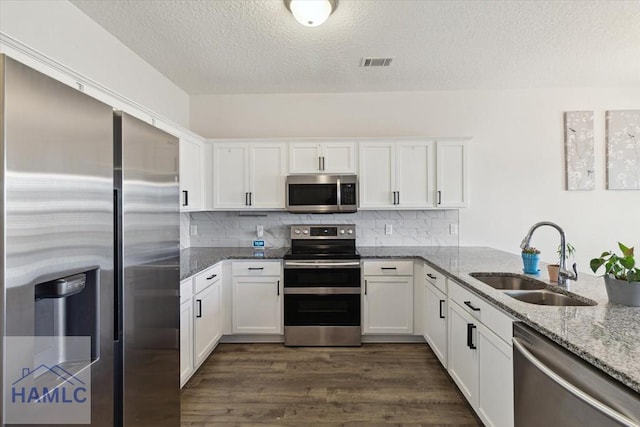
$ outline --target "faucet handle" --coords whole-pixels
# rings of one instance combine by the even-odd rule
[[[564,278],[570,280],[574,280],[574,281],[578,279],[577,267],[577,263],[573,263],[572,267],[573,273],[570,271],[561,269],[559,272],[559,275]]]

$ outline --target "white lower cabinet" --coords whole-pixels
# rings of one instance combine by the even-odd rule
[[[362,306],[363,314],[363,334],[413,334],[413,261],[364,261],[364,270],[363,302]]]
[[[513,404],[513,368],[510,341],[512,321],[508,316],[454,282],[449,281],[449,319],[448,372],[486,426],[509,427],[514,425]],[[489,325],[496,329],[489,329]]]
[[[222,281],[219,279],[195,295],[193,308],[194,312],[194,363],[196,368],[206,359],[213,350],[221,336],[221,295]]]
[[[180,386],[183,387],[197,369],[211,353],[221,338],[222,330],[222,265],[216,264],[200,273],[181,282],[180,289]]]
[[[447,368],[448,364],[447,357],[448,328],[447,323],[448,314],[447,304],[448,306],[447,296],[439,289],[429,281],[425,280],[424,288],[425,302],[425,316],[424,337],[444,367]]]
[[[193,345],[193,305],[190,299],[180,305],[180,386],[183,387],[194,372]]]
[[[514,422],[513,401],[513,390],[512,347],[499,338],[485,327],[481,325],[479,329],[478,339],[479,355],[479,377],[478,410],[480,417],[487,426],[512,426]]]
[[[232,264],[233,275],[232,288],[232,333],[237,334],[282,334],[283,330],[282,313],[282,294],[281,263],[269,261],[257,262],[245,262],[239,261]]]
[[[474,329],[473,318],[463,309],[453,302],[449,308],[449,362],[448,369],[449,373],[465,397],[474,408],[477,408],[478,385],[478,368],[477,333]]]

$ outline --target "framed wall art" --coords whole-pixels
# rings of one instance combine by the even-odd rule
[[[614,190],[640,190],[640,110],[621,110],[619,111],[606,111],[607,178],[607,189]]]
[[[594,111],[573,111],[564,113],[565,158],[566,164],[566,190],[593,190],[595,185],[594,154],[594,124],[593,126],[594,115]]]

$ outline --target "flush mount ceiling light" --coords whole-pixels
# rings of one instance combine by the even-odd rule
[[[285,5],[293,15],[297,21],[306,26],[311,27],[315,27],[320,25],[326,21],[330,15],[334,12],[337,7],[338,0],[284,0]]]

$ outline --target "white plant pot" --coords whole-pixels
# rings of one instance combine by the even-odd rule
[[[604,279],[609,301],[613,303],[629,306],[640,307],[640,282],[629,282],[617,279],[609,275],[605,275]]]

